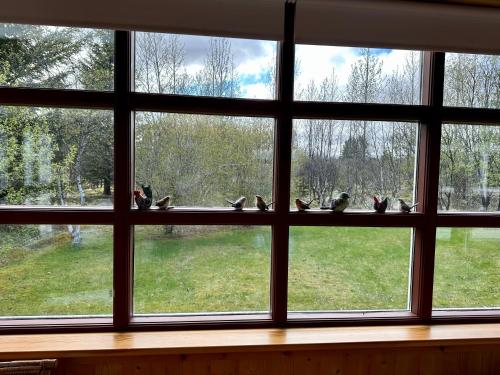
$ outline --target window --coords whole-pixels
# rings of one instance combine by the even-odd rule
[[[282,42],[120,31],[80,30],[55,27],[3,25],[0,53],[0,330],[117,329],[204,327],[234,327],[398,323],[498,319],[500,303],[497,289],[500,250],[497,232],[500,227],[498,166],[500,155],[498,92],[498,63],[496,56],[462,55],[426,51],[297,45],[288,37]],[[350,196],[350,206],[342,213],[331,211],[331,201],[344,191]],[[386,213],[374,212],[374,197],[388,199]],[[459,75],[462,64],[477,67],[477,76]],[[399,198],[414,206],[410,213],[399,213]],[[296,198],[310,203],[311,210],[297,210]],[[262,211],[255,207],[256,194],[267,203]],[[482,90],[468,91],[476,77]],[[61,55],[37,54],[55,48]],[[294,29],[287,10],[287,31]]]

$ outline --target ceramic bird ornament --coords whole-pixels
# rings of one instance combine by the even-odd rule
[[[388,199],[387,197],[381,201],[375,196],[373,196],[374,203],[373,206],[374,210],[378,213],[385,213],[386,210],[388,206]]]
[[[257,208],[261,211],[266,211],[268,210],[270,206],[274,204],[274,202],[267,204],[266,203],[260,195],[255,195],[256,201],[255,199],[255,204]]]
[[[337,198],[332,200],[330,206],[328,207],[321,207],[321,209],[329,209],[336,213],[341,213],[347,208],[349,204],[349,200],[350,196],[345,192],[341,192]]]
[[[150,208],[152,203],[152,199],[149,198],[138,190],[134,190],[133,192],[135,201],[137,205],[140,210],[146,210]]]
[[[398,199],[400,204],[399,208],[400,212],[405,213],[410,213],[412,209],[418,205],[419,204],[418,202],[410,206],[403,200],[402,199]]]
[[[295,201],[296,206],[298,210],[302,212],[308,209],[310,209],[310,204],[315,200],[313,199],[307,203],[303,201],[298,198]]]
[[[246,201],[246,197],[243,196],[238,199],[239,200],[233,201],[235,202],[225,199],[235,210],[242,210],[244,207]]]
[[[161,210],[168,210],[171,198],[169,195],[168,195],[161,199],[157,201],[156,201],[155,205]]]
[[[153,196],[151,186],[149,185],[145,185],[141,184],[142,192],[143,190],[144,195],[152,201]]]

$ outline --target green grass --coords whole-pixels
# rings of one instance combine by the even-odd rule
[[[162,226],[138,226],[135,234],[134,313],[173,313],[269,311],[270,238],[270,229],[265,227],[241,228],[216,228],[200,231],[200,227],[183,227],[181,233],[166,235]],[[399,228],[357,228],[295,227],[290,229],[289,309],[293,311],[314,310],[339,310],[406,309],[408,296],[408,274],[410,258],[410,230]],[[83,241],[79,249],[72,246],[68,235],[61,234],[25,247],[3,247],[0,240],[0,316],[112,314],[112,230],[105,227],[82,227]],[[439,229],[436,257],[435,307],[500,307],[499,285],[500,279],[500,241],[494,229]]]
[[[41,246],[32,246],[22,251],[18,249],[13,251],[23,253],[23,256],[13,259],[6,265],[0,266],[0,316],[97,314],[112,314],[112,231],[108,228],[101,228],[93,234],[85,235],[88,228],[82,227],[83,237],[82,245],[76,248],[72,246],[69,235],[56,235],[51,244],[41,240]]]
[[[472,229],[448,228],[439,228],[437,234],[437,246],[436,250],[434,298],[433,302],[434,308],[500,307],[500,230],[477,228]]]

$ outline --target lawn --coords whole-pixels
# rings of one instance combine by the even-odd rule
[[[269,310],[270,258],[271,231],[265,227],[176,227],[173,234],[166,234],[163,226],[140,226],[135,231],[134,312],[140,314],[157,313],[241,312]],[[385,310],[407,308],[411,234],[410,229],[398,228],[295,227],[290,229],[289,311],[320,310]],[[81,247],[74,247],[63,231],[27,245],[7,246],[0,241],[0,316],[45,315],[89,315],[112,314],[112,230],[108,227],[87,227],[82,227],[83,238]],[[435,307],[500,307],[500,239],[494,229],[439,229],[436,257]]]

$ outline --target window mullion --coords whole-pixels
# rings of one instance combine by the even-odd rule
[[[435,245],[436,233],[440,151],[441,129],[441,113],[443,98],[444,66],[444,53],[432,52],[426,52],[424,56],[423,79],[423,103],[429,105],[431,109],[430,114],[420,125],[420,133],[418,159],[417,201],[421,203],[420,208],[424,215],[424,220],[422,225],[416,227],[414,247],[412,282],[411,311],[425,321],[430,320],[432,313],[432,303]]]
[[[272,282],[271,289],[271,307],[273,320],[277,325],[286,322],[287,316],[287,292],[288,270],[288,243],[289,229],[288,225],[289,213],[291,162],[292,124],[294,73],[294,31],[295,3],[287,2],[285,6],[284,39],[280,44],[278,67],[278,100],[281,109],[277,121],[277,128],[275,144],[274,191],[274,197],[277,215],[273,231],[271,277]]]
[[[114,149],[115,163],[115,176],[114,207],[115,211],[113,253],[114,292],[113,313],[115,329],[122,329],[128,326],[132,313],[132,280],[133,261],[132,249],[133,241],[130,223],[130,215],[132,168],[133,159],[132,154],[132,114],[130,108],[130,96],[132,76],[132,41],[130,32],[122,31],[115,31],[115,94],[114,121],[115,145]]]

